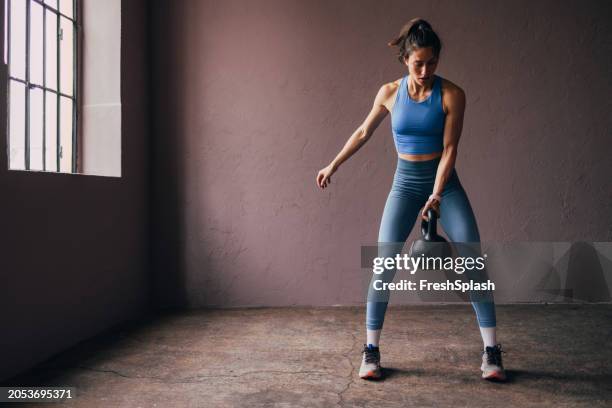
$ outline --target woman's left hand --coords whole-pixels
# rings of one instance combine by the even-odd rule
[[[433,198],[432,198],[428,200],[424,206],[421,211],[421,216],[423,220],[429,221],[427,214],[428,209],[430,208],[434,210],[437,214],[438,218],[440,217],[440,208],[439,210],[440,203],[437,199]]]

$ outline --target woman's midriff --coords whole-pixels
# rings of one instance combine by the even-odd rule
[[[413,154],[398,154],[399,157],[406,160],[413,161],[424,161],[431,160],[442,156],[442,152],[434,152],[436,153],[424,154],[415,155]]]

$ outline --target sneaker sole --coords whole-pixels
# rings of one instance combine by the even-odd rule
[[[369,371],[365,374],[360,376],[361,379],[378,379],[381,377],[380,373],[378,373],[375,371]]]
[[[482,378],[486,380],[497,381],[502,381],[506,380],[506,375],[502,372],[497,371],[493,371],[488,374],[485,375],[485,373],[482,374]]]

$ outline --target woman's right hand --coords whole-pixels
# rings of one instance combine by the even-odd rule
[[[331,175],[335,173],[336,170],[332,164],[331,164],[326,167],[320,170],[317,176],[316,181],[318,186],[322,189],[326,188],[329,182],[330,185],[331,183]]]

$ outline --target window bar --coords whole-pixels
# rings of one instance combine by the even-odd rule
[[[10,78],[11,68],[10,61],[11,39],[10,35],[11,31],[11,0],[6,0],[7,4],[5,11],[7,14],[7,65]],[[8,83],[7,96],[7,103],[9,107],[9,111],[7,117],[7,155],[8,169],[12,168],[11,167],[10,162],[10,138],[10,115],[10,111],[11,107],[10,103],[11,99],[10,98],[11,80],[9,79]]]
[[[60,35],[61,29],[59,12],[56,16],[57,23],[56,30],[56,53],[57,57],[56,64],[56,75],[57,79],[56,83],[57,91],[56,120],[56,157],[57,171],[60,172],[61,171],[60,162],[60,151],[61,147],[60,140],[60,90],[61,92],[60,85]]]
[[[59,2],[58,4],[58,8],[56,9],[43,2],[43,0],[32,0],[32,1],[37,3],[42,6],[43,6],[44,9],[47,9],[59,15],[64,17],[69,20],[75,22],[75,19],[71,18],[68,16],[64,14],[59,11]]]
[[[54,94],[58,94],[58,91],[41,85],[38,85],[34,83],[30,83],[30,87],[32,88],[36,88],[54,93]],[[25,85],[27,83],[26,81],[16,77],[10,76],[9,77],[10,79],[23,84]],[[60,96],[74,100],[74,97],[64,93],[60,92],[59,93]]]
[[[73,31],[73,70],[73,87],[72,94],[74,97],[72,105],[72,172],[77,173],[77,161],[78,157],[77,155],[78,151],[77,147],[77,128],[76,124],[77,118],[77,113],[76,109],[77,103],[77,96],[76,92],[77,86],[77,58],[78,60],[77,51],[77,32],[78,28],[76,21],[78,16],[77,11],[77,0],[72,0],[73,6],[72,14],[75,19],[72,23]]]
[[[30,20],[31,16],[30,5],[30,1],[27,1],[26,6],[26,76],[25,99],[25,170],[30,170],[30,137],[29,133],[30,111],[30,65],[29,61],[30,47],[30,28],[31,24]]]
[[[43,91],[42,89],[43,97],[43,136],[43,146],[42,150],[43,160],[43,171],[47,171],[46,164],[46,96],[47,92],[45,91],[46,85],[46,13],[44,6],[42,10],[43,14],[43,76]]]

